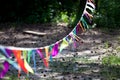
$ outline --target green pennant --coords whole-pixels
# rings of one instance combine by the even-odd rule
[[[27,58],[27,51],[23,51],[24,63],[26,69],[33,74],[35,72],[33,70],[29,65],[26,60]]]
[[[83,16],[81,20],[83,24],[86,29],[89,29],[89,27],[87,23],[84,19]]]
[[[28,58],[28,63],[30,63],[31,56],[32,54],[32,50],[29,50],[28,52],[28,56],[27,60]]]
[[[62,41],[62,42],[60,46],[60,51],[58,52],[60,52],[70,44],[66,41],[65,37]]]

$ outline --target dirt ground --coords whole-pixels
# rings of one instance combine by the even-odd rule
[[[120,49],[120,30],[114,30],[106,31],[101,29],[95,28],[90,30],[89,30],[84,33],[77,35],[81,38],[82,38],[84,43],[82,44],[77,44],[78,47],[76,49],[71,46],[73,45],[71,45],[57,56],[53,59],[53,62],[50,62],[50,68],[48,69],[45,68],[41,60],[37,56],[37,71],[34,75],[30,74],[28,78],[28,79],[33,80],[119,80],[120,78],[120,74],[117,74],[120,73],[120,66],[116,67],[108,67],[104,65],[101,64],[102,57],[112,54],[115,55],[113,54],[120,56],[120,51],[117,49]],[[49,24],[34,24],[30,25],[26,24],[22,25],[11,24],[13,25],[5,24],[1,24],[0,27],[0,44],[3,45],[7,46],[26,47],[42,47],[53,43],[66,36],[72,29],[67,27],[66,24],[60,23],[62,24],[51,24],[47,23]],[[16,75],[17,71],[13,69],[12,70],[12,65],[7,75],[9,77],[10,75],[13,80]],[[37,32],[48,33],[45,35],[39,35],[26,33],[23,31],[32,31]],[[25,73],[21,74],[21,80],[25,80],[25,79],[27,76]],[[118,71],[118,72],[115,71],[114,73],[114,69],[118,69]],[[31,64],[32,66],[32,61]],[[112,71],[110,70],[113,69]]]

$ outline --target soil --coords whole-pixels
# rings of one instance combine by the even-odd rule
[[[120,74],[117,72],[120,72],[120,66],[110,67],[107,66],[102,64],[102,58],[109,55],[115,55],[120,56],[120,31],[119,29],[117,30],[103,31],[102,29],[95,28],[87,31],[77,35],[82,39],[84,43],[81,44],[77,43],[77,48],[74,48],[72,44],[57,56],[53,58],[53,62],[50,62],[50,69],[46,68],[40,58],[36,54],[36,62],[37,66],[36,73],[34,74],[30,74],[29,77],[24,73],[21,74],[21,76],[20,80],[25,80],[25,78],[28,78],[30,80],[116,80],[120,79]],[[20,25],[12,24],[13,25],[7,24],[1,24],[0,27],[0,44],[3,45],[7,46],[26,47],[41,47],[54,43],[59,40],[66,36],[72,29],[72,28],[67,27],[66,24],[63,23],[59,24],[53,24],[49,23],[47,24],[24,24]],[[8,73],[7,74],[8,78],[10,75],[10,78],[15,79],[14,77],[16,76],[17,72],[11,65],[11,67]],[[41,36],[42,35],[28,34],[23,32],[27,30],[28,30],[36,32],[42,32],[47,33],[47,35]],[[33,62],[31,60],[31,66],[33,66]],[[116,68],[117,70],[117,71],[115,70]]]
[[[66,36],[71,30],[71,29],[66,26],[67,25],[63,23],[59,24],[53,24],[50,23],[46,24],[24,24],[20,25],[14,24],[1,24],[0,27],[1,28],[0,31],[0,44],[2,45],[9,46],[24,47],[32,48],[37,47],[43,47],[51,44],[54,43],[59,40]],[[41,35],[33,34],[25,33],[25,31],[29,31],[36,32],[46,33],[46,35]]]

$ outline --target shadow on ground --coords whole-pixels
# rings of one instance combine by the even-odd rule
[[[37,71],[34,75],[30,74],[29,73],[29,77],[24,73],[22,72],[21,76],[21,80],[26,80],[24,79],[33,80],[115,80],[120,79],[120,66],[118,65],[115,66],[105,65],[102,64],[102,58],[107,55],[115,53],[115,54],[119,55],[120,51],[115,50],[120,46],[120,31],[114,31],[106,32],[102,31],[99,29],[96,28],[78,35],[83,39],[84,43],[82,44],[77,44],[78,47],[75,50],[72,46],[72,45],[68,47],[66,51],[64,51],[60,54],[54,58],[53,57],[53,62],[50,62],[50,68],[48,69],[46,68],[39,57],[36,58],[37,70]],[[54,27],[57,25],[51,26],[52,25],[46,25],[52,27],[48,27],[50,28],[45,27],[45,32],[49,31],[48,32],[50,33],[53,32],[53,36],[49,37],[41,37],[33,35],[23,34],[22,31],[26,28],[23,28],[27,26],[26,30],[29,29],[29,30],[44,31],[40,29],[43,28],[43,25],[39,27],[38,24],[36,28],[34,27],[37,25],[32,26],[28,25],[25,26],[21,29],[20,27],[16,29],[12,30],[11,28],[6,31],[6,28],[2,29],[0,39],[0,44],[6,45],[10,45],[24,47],[40,47],[40,46],[49,44],[53,43],[67,35],[70,31],[72,29],[68,29],[60,28],[64,26]],[[7,76],[11,78],[8,80],[17,80],[17,71],[11,66]],[[30,65],[33,67],[33,62],[32,60]],[[13,34],[7,34],[8,32],[12,33]],[[54,31],[55,29],[55,33]]]

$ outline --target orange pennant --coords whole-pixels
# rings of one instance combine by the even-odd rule
[[[80,27],[81,27],[83,32],[85,31],[80,21],[79,23]]]
[[[12,50],[14,55],[16,58],[19,65],[25,73],[29,73],[28,72],[24,65],[24,62],[21,58],[21,51],[19,50]]]

